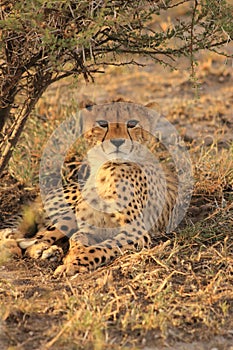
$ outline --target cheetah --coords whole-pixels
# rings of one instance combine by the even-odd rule
[[[161,139],[161,131],[165,127],[160,122],[160,116],[148,108],[130,103],[117,102],[109,104],[90,106],[80,111],[77,118],[80,142],[86,144],[81,168],[72,161],[72,171],[66,183],[60,183],[51,190],[46,188],[42,196],[45,213],[42,220],[39,214],[38,203],[30,205],[30,209],[35,212],[42,222],[36,225],[37,231],[32,238],[23,232],[23,237],[17,239],[17,246],[24,251],[27,256],[36,259],[44,259],[62,262],[55,270],[55,275],[65,275],[69,276],[82,272],[91,271],[112,261],[118,256],[127,251],[133,252],[150,247],[162,234],[174,228],[180,216],[180,208],[187,207],[184,203],[190,193],[190,189],[182,192],[186,195],[180,195],[180,180],[178,171],[172,163],[170,167],[165,161],[161,161],[156,154],[168,147],[163,148],[163,143],[169,144],[170,137],[169,130],[165,131],[164,135]],[[58,243],[65,239],[69,242],[69,246],[66,254]],[[64,131],[62,136],[68,140],[71,134],[69,128]],[[23,226],[21,222],[16,230],[20,231]],[[191,181],[184,177],[183,184]],[[157,136],[150,131],[158,130]],[[177,147],[173,141],[170,147]]]

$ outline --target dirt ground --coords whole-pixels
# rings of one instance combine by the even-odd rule
[[[109,266],[101,268],[91,274],[82,274],[72,279],[55,279],[52,273],[56,266],[24,258],[1,258],[0,271],[0,298],[1,302],[0,349],[20,349],[128,349],[160,350],[164,349],[185,350],[233,350],[233,219],[233,180],[231,183],[233,151],[233,79],[232,64],[214,56],[203,56],[197,70],[199,90],[194,89],[190,80],[186,62],[181,63],[179,70],[172,72],[150,62],[144,67],[123,67],[107,69],[105,76],[98,76],[94,85],[80,81],[71,86],[70,81],[61,82],[48,90],[36,109],[34,116],[46,127],[51,124],[52,131],[58,113],[69,113],[69,105],[79,105],[88,100],[101,103],[122,98],[138,103],[146,104],[152,102],[176,127],[186,142],[193,160],[195,188],[190,208],[180,230],[162,239],[158,246],[146,252],[122,256]],[[0,208],[0,225],[9,220],[13,213],[17,213],[21,205],[35,197],[38,187],[22,170],[17,160],[11,164],[10,173],[5,173],[0,182],[1,203]],[[33,141],[35,150],[31,149],[30,139],[27,144],[32,158],[40,159],[32,155],[42,148]],[[29,176],[37,172],[36,162],[31,161],[30,166],[34,167]],[[25,132],[29,134],[33,125]]]

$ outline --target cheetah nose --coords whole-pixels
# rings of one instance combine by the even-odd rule
[[[115,147],[119,148],[125,141],[125,139],[111,139],[110,141]]]

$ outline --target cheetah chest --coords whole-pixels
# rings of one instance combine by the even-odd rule
[[[76,205],[75,209],[77,219],[90,225],[100,228],[115,228],[134,223],[135,221],[139,222],[151,221],[155,222],[161,211],[163,206],[166,189],[166,184],[163,180],[163,174],[156,174],[153,167],[147,166],[144,170],[142,166],[129,162],[119,163],[115,162],[107,162],[96,172],[92,173],[86,184]]]

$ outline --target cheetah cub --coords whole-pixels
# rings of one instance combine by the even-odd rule
[[[170,136],[174,129],[169,129],[169,123],[163,122],[158,114],[144,107],[130,103],[117,102],[109,104],[89,107],[82,110],[67,125],[63,125],[60,133],[57,138],[60,143],[59,149],[65,148],[63,154],[68,156],[66,143],[72,144],[72,150],[80,149],[77,145],[82,145],[82,161],[72,161],[72,167],[68,161],[66,180],[58,181],[57,185],[49,189],[44,178],[51,178],[57,161],[48,161],[49,171],[45,171],[42,165],[41,178],[42,200],[45,211],[44,215],[38,215],[41,204],[31,204],[30,208],[40,219],[34,226],[37,231],[32,238],[27,238],[30,224],[22,233],[23,222],[19,224],[17,230],[17,246],[28,256],[35,259],[47,259],[51,261],[57,260],[62,262],[55,271],[55,275],[65,274],[70,275],[95,269],[110,262],[115,258],[126,251],[134,251],[149,247],[159,238],[161,234],[175,228],[183,216],[188,204],[190,177],[188,170],[190,161],[173,150],[183,148]],[[172,154],[173,162],[165,162],[164,152]],[[62,241],[68,241],[69,245],[66,253],[62,247]],[[59,152],[54,143],[49,149],[55,148],[58,155]],[[185,175],[179,175],[180,168]],[[27,220],[25,214],[22,221]],[[46,155],[49,160],[52,155]]]

